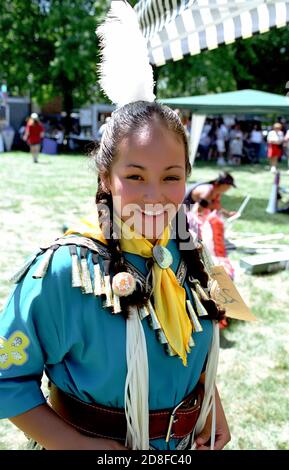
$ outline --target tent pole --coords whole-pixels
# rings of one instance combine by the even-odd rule
[[[206,116],[207,115],[196,114],[192,114],[191,125],[190,135],[189,142],[189,148],[190,162],[192,167],[193,167],[198,147],[203,127],[205,122]]]

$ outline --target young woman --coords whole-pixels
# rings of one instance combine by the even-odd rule
[[[23,140],[29,144],[32,157],[34,163],[38,163],[39,155],[40,150],[42,141],[44,136],[44,128],[40,121],[37,113],[32,113],[29,119],[25,128],[25,134],[24,132]]]
[[[273,129],[268,133],[267,140],[267,154],[270,164],[270,169],[272,173],[276,173],[277,169],[278,162],[282,156],[283,150],[284,134],[282,130],[282,124],[277,122],[273,125]]]
[[[180,249],[185,237],[174,239],[168,228],[183,199],[186,176],[190,169],[186,136],[180,120],[172,110],[155,103],[137,102],[125,106],[114,112],[107,126],[95,159],[100,181],[96,198],[99,214],[69,232],[63,240],[54,241],[52,247],[38,255],[16,286],[1,317],[0,332],[2,340],[0,352],[0,409],[2,418],[9,417],[13,423],[46,449],[105,449],[142,448],[146,446],[145,433],[149,433],[149,446],[158,449],[175,449],[181,442],[187,448],[197,417],[192,410],[191,425],[187,428],[180,414],[180,428],[169,430],[170,413],[193,391],[194,399],[199,400],[197,385],[205,382],[205,371],[215,359],[210,357],[215,319],[221,316],[217,307],[207,294],[197,298],[208,286],[208,278],[197,249]],[[219,396],[216,390],[216,436],[214,449],[222,449],[229,439],[229,432]],[[208,449],[211,430],[211,411],[196,434],[195,445],[200,449]],[[43,368],[52,384],[50,405],[39,389]],[[120,302],[112,301],[108,290],[98,292],[108,279]],[[121,224],[121,238],[116,240],[113,231],[113,207],[116,212],[117,227]],[[131,427],[131,440],[125,444],[128,428],[116,433],[119,421]],[[157,245],[164,247],[164,264],[154,249]],[[133,206],[137,217],[127,219],[126,209]],[[148,413],[157,410],[166,413],[164,423],[159,413],[149,418]],[[198,300],[202,304],[208,315],[198,315]],[[160,237],[156,229],[162,225],[166,228]],[[140,321],[132,331],[129,322]],[[78,284],[76,264],[81,266]],[[105,418],[110,410],[112,415],[109,422]],[[176,211],[166,212],[167,204]],[[127,351],[130,346],[133,350],[132,358]],[[133,286],[134,278],[139,281]]]
[[[178,116],[170,109],[154,102],[151,66],[143,67],[146,51],[144,39],[137,31],[138,26],[133,11],[127,2],[114,1],[103,41],[109,45],[102,73],[105,90],[118,107],[107,124],[98,149],[94,155],[99,181],[96,198],[97,212],[32,258],[15,278],[16,285],[0,321],[0,417],[7,417],[41,447],[47,449],[87,449],[91,450],[142,449],[222,449],[230,439],[228,427],[215,382],[218,351],[218,320],[223,315],[211,297],[212,283],[205,271],[199,250],[194,245],[187,229],[185,215],[179,208],[184,196],[186,177],[190,170],[186,133]],[[49,379],[51,393],[47,402],[40,387],[43,369]],[[134,58],[128,53],[133,44],[135,54]],[[115,62],[119,65],[115,74]]]
[[[236,187],[234,179],[228,172],[223,172],[215,179],[207,182],[203,182],[197,183],[190,188],[185,198],[184,202],[187,206],[188,210],[194,203],[199,203],[199,209],[205,208],[211,210],[211,211],[216,210],[226,217],[232,216],[236,212],[226,210],[221,204],[221,199],[222,195],[228,191],[233,187]]]

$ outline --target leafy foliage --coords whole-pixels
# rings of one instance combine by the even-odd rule
[[[235,53],[235,66],[237,85],[238,89],[245,88],[254,88],[265,91],[286,94],[286,84],[289,78],[288,74],[289,64],[289,30],[287,26],[279,29],[274,28],[269,32],[261,35],[257,35],[245,41],[239,41],[234,45]]]
[[[158,82],[158,94],[160,98],[204,94],[212,92],[219,92],[232,91],[238,89],[251,88],[275,93],[286,94],[286,85],[288,78],[289,59],[288,54],[289,30],[286,26],[279,29],[275,28],[265,34],[257,35],[245,40],[239,39],[234,44],[221,46],[217,49],[210,51],[205,51],[195,56],[187,56],[183,60],[166,64],[157,70]]]
[[[213,51],[205,51],[199,55],[191,56],[186,56],[183,60],[175,62],[170,62],[160,68],[158,72],[158,96],[162,98],[203,94],[211,92],[217,92],[235,90],[237,86],[233,71],[234,65],[234,52],[231,45],[226,47],[221,47]]]
[[[95,98],[99,92],[96,82],[96,67],[98,46],[95,31],[97,23],[101,21],[107,9],[108,1],[78,0],[12,0],[3,0],[0,9],[0,40],[2,45],[0,49],[0,77],[7,80],[10,93],[17,94],[27,94],[29,90],[32,96],[42,103],[54,96],[61,95],[64,100],[64,106],[67,111],[71,111],[72,107],[82,104],[86,101]]]
[[[79,107],[87,102],[106,101],[97,84],[96,67],[99,51],[95,30],[109,8],[110,0],[1,0],[0,5],[0,80],[7,79],[9,93],[15,95],[25,95],[29,94],[41,104],[58,95],[62,96],[65,110],[69,114],[73,107]],[[159,98],[227,91],[244,88],[252,88],[285,94],[287,81],[289,30],[285,27],[244,40],[210,51],[205,51],[196,56],[187,56],[183,60],[169,63],[154,70],[157,83],[157,90]],[[136,0],[130,0],[131,5],[135,6]]]

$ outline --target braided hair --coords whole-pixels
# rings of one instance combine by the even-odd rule
[[[191,169],[187,137],[185,130],[178,115],[170,108],[155,102],[138,101],[133,103],[129,103],[113,112],[111,119],[107,123],[99,146],[91,155],[95,163],[98,174],[98,188],[95,200],[97,205],[100,225],[106,239],[111,256],[110,271],[114,274],[127,271],[125,260],[120,246],[120,242],[113,230],[113,201],[111,193],[104,188],[103,182],[109,175],[117,154],[119,145],[125,137],[138,132],[151,123],[152,119],[156,116],[164,127],[175,134],[179,140],[183,143],[185,152],[185,163],[186,177],[190,174]],[[198,280],[203,287],[207,287],[208,278],[197,249],[180,250],[181,254],[188,267],[188,274]],[[137,290],[130,295],[120,299],[123,316],[128,317],[128,307],[133,305],[142,306],[146,305],[150,294],[137,284]],[[214,301],[210,300],[206,301],[202,300],[204,306],[207,310],[209,318],[219,318],[220,312]],[[177,241],[179,248],[182,246],[177,234]],[[186,227],[186,236],[190,237],[188,227]]]
[[[198,280],[200,284],[203,288],[207,288],[209,278],[200,255],[201,247],[195,247],[196,245],[189,230],[189,225],[185,211],[185,203],[176,215],[176,238],[180,253],[187,266],[187,280],[190,285],[190,279]],[[210,319],[214,319],[219,321],[222,320],[225,314],[225,310],[221,308],[211,299],[206,300],[204,299],[200,299],[206,310]],[[182,237],[179,236],[181,232]]]

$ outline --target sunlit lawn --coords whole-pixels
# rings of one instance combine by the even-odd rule
[[[232,434],[232,440],[228,449],[289,449],[288,395],[289,383],[289,271],[263,276],[252,276],[243,273],[238,264],[239,259],[243,254],[235,251],[230,256],[236,268],[236,284],[259,321],[252,324],[233,321],[225,332],[226,339],[235,343],[230,347],[221,349],[218,382]],[[41,156],[39,165],[33,164],[29,155],[25,153],[0,153],[0,208],[1,232],[0,259],[1,265],[0,308],[4,303],[10,288],[8,277],[22,263],[23,259],[43,243],[54,239],[62,233],[63,224],[69,224],[93,209],[96,186],[96,173],[86,157],[80,155],[66,156]],[[237,189],[233,189],[223,198],[224,206],[235,211],[248,193],[251,199],[242,216],[233,226],[234,233],[245,240],[249,233],[264,234],[284,233],[283,243],[288,245],[289,235],[289,215],[267,215],[266,210],[274,176],[263,166],[246,166],[230,169],[236,179]],[[23,448],[26,439],[6,419],[0,423],[0,449],[14,449]],[[206,165],[197,161],[190,180],[207,180],[217,176],[218,170],[214,164]],[[282,167],[281,185],[289,187],[289,176],[285,172],[285,163]]]

